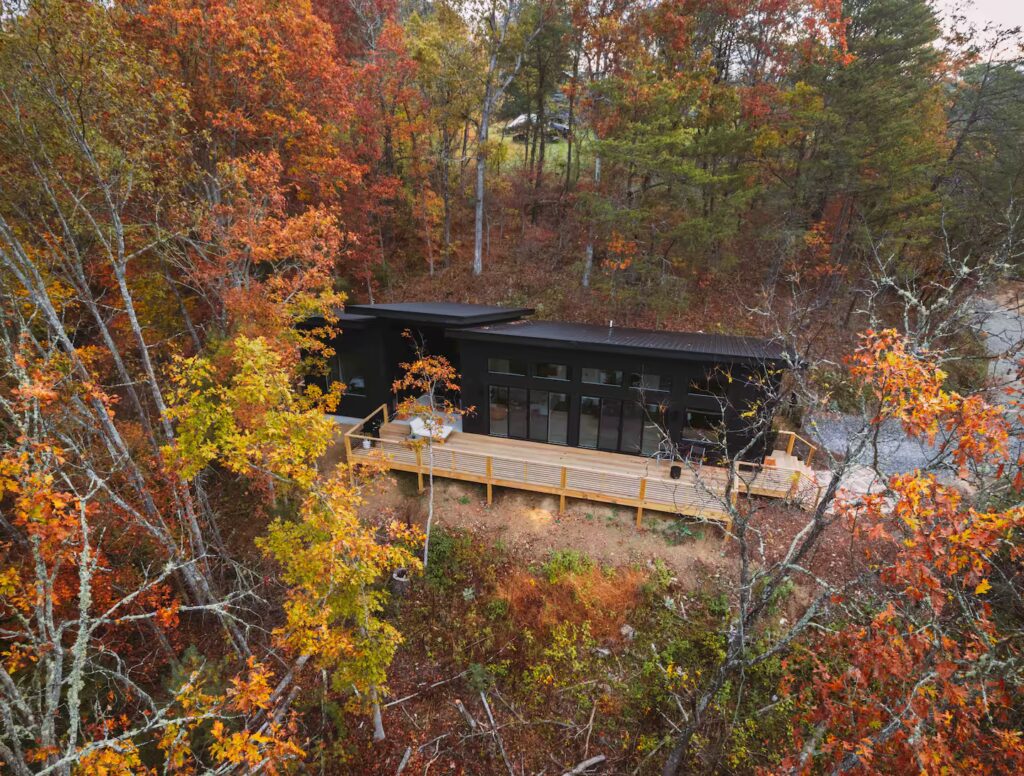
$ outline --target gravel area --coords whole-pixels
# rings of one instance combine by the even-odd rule
[[[1007,291],[979,302],[977,324],[984,334],[987,350],[995,357],[990,367],[995,401],[1006,401],[1009,395],[1006,388],[1013,383],[1016,373],[1016,364],[1024,339],[1024,313],[1017,292]],[[885,475],[906,472],[927,466],[935,456],[935,448],[925,441],[907,437],[898,421],[884,423],[878,435],[878,469]],[[830,413],[812,418],[807,426],[809,431],[820,440],[827,449],[835,453],[843,453],[849,440],[857,435],[863,426],[863,419],[856,416],[837,413]],[[860,463],[871,464],[863,455]]]

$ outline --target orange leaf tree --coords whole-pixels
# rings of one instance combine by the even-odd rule
[[[344,74],[333,57],[329,32],[304,3],[127,4],[40,0],[0,20],[0,165],[7,183],[0,190],[0,456],[4,497],[0,578],[0,713],[11,722],[0,727],[0,758],[13,772],[143,771],[137,749],[162,739],[165,769],[251,772],[302,755],[289,719],[296,672],[294,663],[272,679],[264,663],[279,647],[251,621],[280,612],[250,539],[239,541],[235,522],[296,511],[317,478],[316,459],[329,443],[333,425],[320,411],[332,397],[299,391],[300,351],[318,348],[314,333],[292,325],[315,314],[331,324],[337,265],[351,239],[337,211],[338,191],[362,174],[344,149]],[[224,669],[192,693],[186,681],[164,683],[188,645]],[[255,674],[274,687],[266,701],[236,701],[217,686]]]
[[[884,491],[845,501],[840,508],[866,546],[869,583],[855,598],[834,600],[842,615],[834,626],[791,661],[799,677],[787,689],[802,700],[796,744],[801,754],[785,760],[783,769],[800,772],[925,773],[1006,773],[1024,770],[1024,741],[1019,732],[1022,677],[1019,668],[1024,642],[1019,616],[1020,583],[1014,570],[1022,560],[1019,542],[1024,521],[1024,507],[1005,490],[1009,427],[999,407],[943,389],[943,374],[931,353],[912,352],[906,339],[889,330],[867,333],[852,360],[852,372],[878,399],[877,423],[896,416],[910,435],[934,439],[944,432],[941,444],[964,478],[973,474],[972,480],[945,481],[921,471],[891,476]],[[992,483],[1003,485],[1003,496],[992,495]]]
[[[473,411],[472,407],[464,408],[454,402],[453,395],[459,391],[459,374],[445,357],[426,354],[422,344],[416,344],[415,359],[400,365],[405,374],[393,383],[393,392],[400,398],[397,409],[398,413],[422,420],[428,433],[424,439],[416,444],[425,444],[428,457],[428,510],[423,553],[423,566],[427,566],[429,554],[429,541],[434,509],[433,472],[435,442],[443,440],[442,430],[445,425]],[[407,330],[404,334],[412,343],[413,335]]]

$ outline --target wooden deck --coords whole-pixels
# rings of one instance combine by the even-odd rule
[[[444,442],[431,444],[434,476],[485,484],[488,503],[492,503],[494,486],[558,495],[562,512],[569,497],[632,507],[636,509],[639,526],[645,509],[729,523],[725,493],[729,471],[721,467],[684,465],[679,479],[671,479],[668,463],[637,456],[466,433],[456,431]],[[431,452],[423,441],[410,441],[408,424],[387,422],[387,409],[382,407],[344,435],[347,460],[354,464],[384,458],[391,469],[417,473],[421,490],[430,465]],[[740,464],[737,470],[738,491],[770,497],[793,499],[805,505],[816,503],[818,486],[808,468],[792,455],[793,442],[788,442],[788,450],[776,450],[776,461],[792,465],[767,466]],[[361,434],[364,423],[378,413],[384,414],[379,438]]]

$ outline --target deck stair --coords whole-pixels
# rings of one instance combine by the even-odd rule
[[[410,435],[410,427],[408,421],[390,421],[382,425],[379,432],[382,439],[401,441],[405,441],[409,439]]]

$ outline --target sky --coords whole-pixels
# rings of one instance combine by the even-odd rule
[[[975,0],[970,6],[963,9],[965,14],[981,28],[988,22],[995,22],[1005,27],[1020,26],[1024,27],[1024,0]],[[955,0],[944,0],[939,5],[949,8],[963,5]]]

